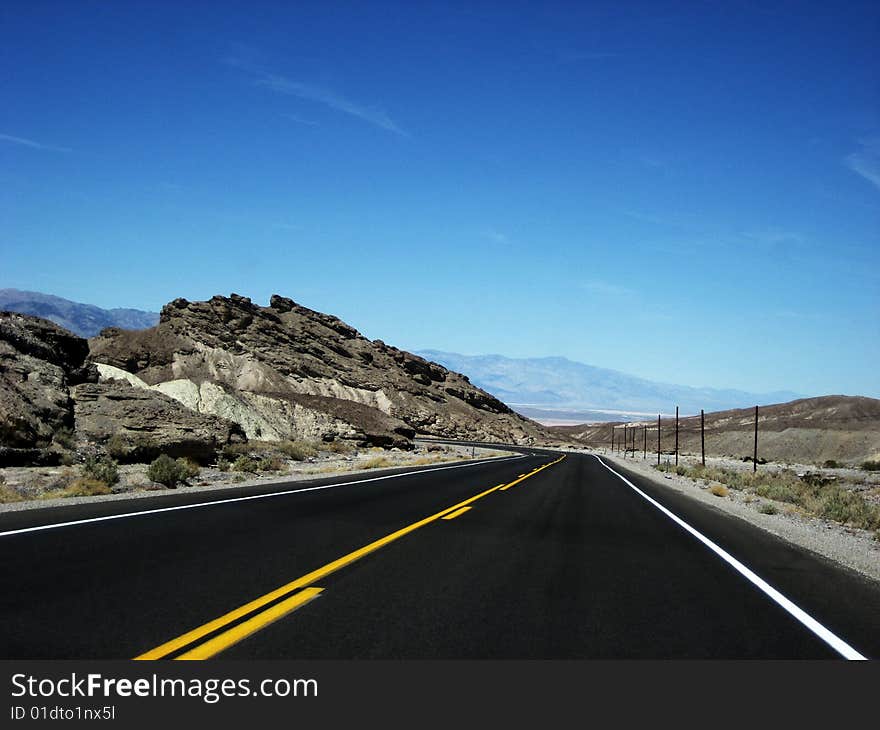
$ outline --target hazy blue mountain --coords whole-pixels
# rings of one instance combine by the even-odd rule
[[[617,411],[627,413],[671,413],[677,404],[683,413],[699,413],[700,408],[711,411],[790,401],[804,396],[791,392],[753,393],[730,389],[699,388],[651,381],[614,370],[600,368],[558,357],[517,359],[494,355],[470,356],[432,350],[421,350],[417,354],[468,376],[471,381],[525,415],[536,418],[575,420],[590,412],[589,420],[607,420],[595,411]]]
[[[51,321],[82,337],[92,337],[105,328],[113,326],[125,329],[146,329],[158,323],[159,313],[124,308],[104,309],[92,305],[75,302],[52,295],[13,289],[0,289],[0,311],[11,311],[38,316]]]

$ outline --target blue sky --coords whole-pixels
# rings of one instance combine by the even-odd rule
[[[21,0],[0,5],[0,286],[37,290],[103,306],[157,309],[178,295],[197,300],[234,290],[264,304],[275,291],[343,318],[368,335],[403,347],[527,357],[558,355],[659,380],[690,385],[880,396],[880,71],[880,7],[873,3],[536,3],[130,2]]]

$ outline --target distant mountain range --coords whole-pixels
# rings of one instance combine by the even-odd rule
[[[646,380],[615,370],[600,368],[559,357],[517,359],[494,355],[471,356],[433,350],[420,350],[417,354],[459,372],[467,374],[475,385],[489,392],[524,415],[545,422],[578,422],[624,420],[620,416],[674,413],[675,405],[679,406],[682,414],[699,413],[701,408],[708,412],[790,401],[804,396],[793,392],[753,393],[730,389],[699,388]]]
[[[51,321],[84,338],[95,336],[104,328],[113,326],[131,330],[148,328],[158,324],[159,313],[123,308],[103,309],[93,305],[79,303],[51,295],[14,289],[0,289],[0,311],[10,311],[42,317]]]

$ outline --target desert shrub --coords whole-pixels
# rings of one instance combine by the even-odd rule
[[[231,462],[226,458],[221,456],[217,462],[217,469],[222,472],[228,472],[231,467]]]
[[[251,457],[245,455],[241,455],[232,463],[232,470],[241,473],[256,473],[259,469],[259,462]]]
[[[720,484],[715,484],[717,485],[713,485],[709,488],[709,492],[714,495],[720,497],[724,497],[728,496],[729,492],[727,488]]]
[[[181,473],[183,478],[182,481],[187,481],[195,478],[199,476],[201,469],[197,463],[191,459],[187,458],[179,458],[177,461],[181,468]]]
[[[321,449],[328,452],[336,454],[348,454],[357,449],[351,442],[340,440],[335,440],[333,441],[322,444]]]
[[[823,465],[826,468],[840,468],[842,465],[837,461],[833,459],[829,459],[824,462]]]
[[[19,502],[24,500],[24,498],[17,490],[6,484],[5,479],[1,474],[0,476],[0,503],[6,503]]]
[[[74,431],[68,427],[61,427],[53,434],[53,442],[65,449],[71,449],[75,448],[76,440]]]
[[[868,471],[880,471],[880,461],[864,461],[861,465],[861,469]]]
[[[801,495],[796,491],[790,487],[784,484],[774,483],[761,484],[755,487],[755,491],[759,496],[774,500],[796,504],[801,502]]]
[[[318,452],[317,448],[313,444],[303,441],[287,441],[278,445],[278,450],[290,459],[297,461],[302,461],[308,458],[316,456]]]
[[[259,460],[257,464],[257,469],[260,471],[275,471],[275,472],[283,470],[286,466],[283,460],[277,456],[273,456],[269,457],[265,457]]]
[[[106,445],[107,453],[113,458],[119,460],[125,459],[128,455],[131,449],[131,447],[127,439],[121,435],[117,434],[110,438]]]
[[[759,506],[758,511],[764,514],[773,515],[777,514],[778,510],[773,504],[768,502],[769,503],[763,503]]]
[[[362,462],[359,466],[363,469],[381,468],[394,465],[389,459],[384,457],[375,457]]]
[[[112,493],[110,487],[103,481],[87,477],[83,477],[76,480],[66,488],[59,489],[46,492],[39,497],[42,499],[62,498],[75,497],[104,495]]]
[[[816,496],[810,507],[818,516],[844,524],[849,524],[862,529],[873,529],[880,528],[880,507],[869,505],[859,494],[834,486],[823,488]]]
[[[119,481],[118,463],[110,457],[97,457],[90,455],[86,457],[82,470],[85,478],[103,482],[106,486],[111,486]]]
[[[174,459],[166,454],[161,454],[148,466],[147,476],[150,480],[164,485],[169,488],[175,488],[179,483],[184,482],[198,474],[198,467],[184,459]]]

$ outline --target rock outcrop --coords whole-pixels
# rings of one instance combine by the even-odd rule
[[[158,326],[138,332],[109,328],[90,341],[92,358],[104,377],[126,378],[135,385],[158,390],[198,412],[219,415],[239,423],[250,438],[276,439],[297,438],[349,438],[376,444],[403,443],[414,434],[525,443],[544,434],[541,426],[516,414],[491,395],[473,386],[464,376],[412,354],[366,338],[336,317],[310,310],[285,297],[274,295],[266,308],[236,294],[199,303],[177,298],[163,308]]]
[[[244,438],[242,429],[234,423],[191,411],[170,397],[132,387],[126,382],[98,384],[99,374],[95,364],[88,360],[89,346],[87,341],[44,319],[11,312],[0,312],[0,466],[53,464],[59,461],[64,452],[78,441],[91,441],[103,446],[115,435],[119,444],[131,446],[126,450],[132,459],[151,458],[161,452],[204,460],[211,458],[217,448],[232,440]]]
[[[124,381],[112,380],[101,384],[86,383],[76,386],[73,390],[75,420],[78,437],[99,443],[112,443],[115,456],[123,461],[142,462],[151,461],[162,453],[175,457],[186,456],[201,462],[209,462],[222,446],[233,441],[245,441],[244,432],[237,424],[215,416],[201,414],[181,406],[179,402],[159,392],[137,388]]]
[[[98,379],[95,366],[85,360],[89,354],[87,341],[46,320],[13,312],[0,312],[0,465],[56,463],[61,449],[53,442],[63,433],[71,433],[74,427],[73,405],[69,391],[70,385]]]

